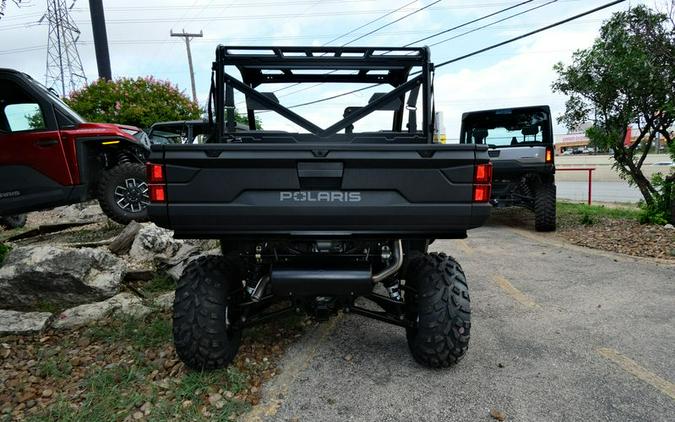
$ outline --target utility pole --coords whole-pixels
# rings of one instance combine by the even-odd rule
[[[95,49],[96,58],[99,77],[106,80],[111,80],[112,76],[110,60],[104,11],[102,0],[89,0],[90,12]]]
[[[173,37],[183,37],[186,45],[188,59],[191,82],[193,101],[197,104],[197,99],[195,81],[193,65],[190,46],[190,43],[193,38],[199,37],[203,37],[203,33],[200,29],[200,34],[194,33],[186,33],[184,29],[182,33],[174,33],[172,29],[169,34]]]

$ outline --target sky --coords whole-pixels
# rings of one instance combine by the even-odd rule
[[[208,95],[211,65],[216,45],[322,45],[412,1],[408,0],[138,0],[104,0],[113,77],[153,76],[158,79],[171,81],[187,94],[191,92],[185,44],[182,39],[169,37],[170,31],[203,32],[204,36],[193,40],[192,49],[198,99],[204,105]],[[461,114],[467,111],[507,107],[549,104],[555,118],[564,111],[565,96],[552,92],[551,83],[557,78],[552,66],[557,62],[570,63],[573,51],[589,47],[597,35],[602,22],[615,12],[643,2],[651,7],[663,6],[665,0],[625,1],[603,11],[514,43],[438,69],[435,79],[436,109],[443,112],[445,127],[449,142],[456,142]],[[427,5],[431,6],[348,45],[365,46],[398,46],[521,2],[517,0],[440,0],[418,0],[397,12],[334,41],[330,45],[341,45]],[[535,6],[543,6],[528,13],[431,47],[432,61],[438,63],[473,51],[596,7],[609,1],[559,0],[547,5],[551,0],[535,0],[526,5],[425,42],[431,44]],[[0,67],[16,68],[44,82],[47,51],[48,25],[37,23],[46,10],[46,0],[25,0],[20,8],[8,1],[6,15],[0,21]],[[70,12],[81,33],[78,48],[88,82],[97,79],[97,71],[88,5],[88,1],[76,0]],[[345,106],[364,105],[373,91],[368,91],[294,110],[323,128],[340,119]],[[283,105],[297,104],[350,90],[355,86],[328,84],[296,93],[297,87],[277,93]],[[294,130],[293,125],[270,113],[261,114],[264,128]],[[555,122],[554,133],[564,133],[568,130]]]

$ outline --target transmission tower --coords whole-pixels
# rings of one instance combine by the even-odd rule
[[[47,13],[40,19],[39,23],[47,22],[49,26],[48,37],[48,46],[46,68],[46,87],[54,89],[65,97],[67,93],[74,91],[87,83],[80,56],[76,44],[80,36],[80,31],[70,16],[70,10],[74,7],[75,1],[67,8],[65,0],[47,0]]]

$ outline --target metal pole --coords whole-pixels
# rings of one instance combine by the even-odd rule
[[[592,173],[593,169],[589,169],[588,172],[588,205],[590,206],[592,202]]]
[[[112,80],[112,75],[105,21],[104,10],[102,0],[89,0],[91,21],[92,21],[92,27],[99,78],[107,80]]]
[[[193,100],[196,104],[198,102],[196,92],[196,86],[193,65],[190,44],[191,39],[195,37],[203,37],[203,33],[201,30],[199,34],[193,33],[186,33],[184,29],[182,33],[174,33],[171,29],[170,34],[173,37],[180,37],[184,38],[186,46],[189,68],[190,75]]]
[[[53,5],[56,15],[56,23],[55,23],[57,35],[58,52],[59,60],[59,64],[60,76],[62,91],[62,96],[65,97],[65,83],[63,63],[62,44],[61,39],[62,21],[62,17],[60,13],[60,8],[58,8],[55,0],[54,0]]]

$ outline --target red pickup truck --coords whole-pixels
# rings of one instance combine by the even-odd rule
[[[88,123],[68,106],[54,93],[26,74],[13,70],[0,68],[0,217],[14,215],[46,208],[97,199],[105,213],[112,219],[120,223],[126,223],[133,220],[140,221],[147,219],[148,191],[144,164],[149,153],[149,141],[144,132],[136,127],[101,123]]]

